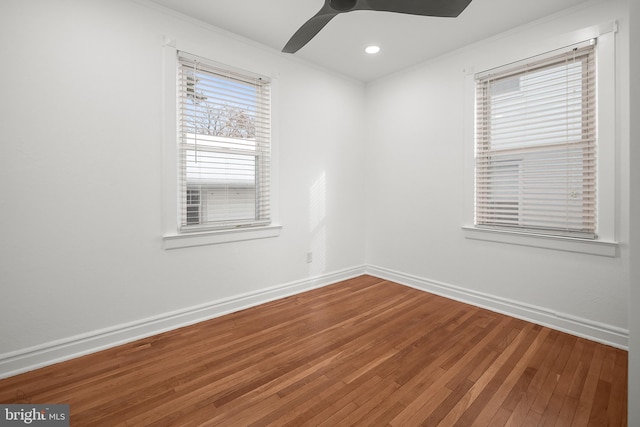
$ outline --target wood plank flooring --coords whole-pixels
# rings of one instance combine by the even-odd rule
[[[453,301],[369,276],[363,276],[336,284],[0,381],[0,403],[70,403],[71,426],[403,426],[625,426],[627,422],[627,352],[485,310]]]

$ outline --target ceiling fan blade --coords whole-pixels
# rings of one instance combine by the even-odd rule
[[[472,0],[359,0],[353,10],[368,10],[383,11],[416,15],[440,17],[457,17],[469,4]]]
[[[340,13],[328,6],[328,2],[325,2],[325,4],[319,12],[300,27],[287,43],[282,50],[282,52],[289,53],[294,53],[304,46],[333,18]]]
[[[438,17],[457,17],[469,4],[472,0],[325,0],[324,4],[320,11],[305,23],[291,38],[281,51],[287,53],[294,53],[307,44],[332,19],[339,14],[359,10],[383,11],[407,14]]]

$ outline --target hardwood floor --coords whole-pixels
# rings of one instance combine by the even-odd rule
[[[623,426],[627,424],[627,352],[543,327],[368,276],[360,277],[42,369],[0,381],[0,403],[70,403],[72,426],[261,426],[265,425],[380,426]]]

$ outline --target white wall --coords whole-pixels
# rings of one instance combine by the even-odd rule
[[[378,267],[381,273],[409,284],[558,326],[569,330],[574,328],[584,335],[605,331],[599,339],[624,347],[626,343],[629,254],[628,179],[628,108],[624,101],[628,90],[628,23],[626,1],[606,1],[587,5],[514,30],[373,83],[368,87],[367,186],[367,231],[366,257],[368,264]],[[465,93],[465,75],[472,69],[477,72],[533,55],[541,44],[550,45],[581,29],[614,21],[619,20],[620,30],[617,35],[617,106],[619,114],[616,125],[618,150],[617,167],[614,173],[618,184],[616,225],[620,244],[618,257],[607,257],[466,239],[461,227],[464,223],[465,196],[474,197],[465,187],[464,178],[473,162],[465,162],[465,144],[473,144],[471,132],[465,132],[465,123],[472,123],[473,117],[467,111],[474,94]]]
[[[125,0],[7,0],[0,2],[0,122],[0,178],[2,241],[0,248],[0,362],[22,357],[27,352],[65,343],[166,314],[283,285],[315,286],[313,278],[344,274],[364,266],[363,120],[364,85],[309,66],[294,58],[149,6]],[[274,169],[281,234],[275,238],[167,251],[162,248],[162,53],[165,34],[196,53],[229,65],[276,76]],[[64,350],[59,347],[41,360],[85,349]],[[314,263],[306,264],[306,252],[314,250]],[[28,360],[4,367],[5,373]]]
[[[640,168],[636,167],[640,164],[640,115],[640,81],[638,77],[640,70],[640,3],[635,0],[629,0],[631,29],[630,38],[633,41],[630,45],[631,76],[630,83],[630,117],[635,118],[630,123],[630,164],[635,166],[631,168],[631,177],[630,186],[631,204],[630,217],[635,219],[631,225],[631,270],[629,312],[630,317],[629,324],[630,333],[629,354],[629,394],[628,398],[629,408],[629,427],[640,427],[640,376],[640,309],[640,257],[640,206]]]

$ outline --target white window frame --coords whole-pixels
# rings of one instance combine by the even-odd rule
[[[597,148],[598,152],[597,165],[597,209],[598,215],[597,224],[598,236],[594,240],[513,231],[479,228],[474,225],[475,181],[475,76],[478,66],[470,66],[465,68],[465,150],[464,201],[463,234],[468,239],[479,240],[565,251],[612,257],[618,256],[618,245],[616,238],[616,193],[615,180],[616,149],[615,112],[616,108],[615,37],[617,25],[614,21],[603,25],[587,28],[541,44],[540,50],[534,51],[522,58],[538,56],[597,37],[596,56],[597,80]],[[479,70],[486,70],[506,65],[502,64],[489,64]]]
[[[180,225],[181,211],[182,207],[179,199],[181,192],[179,165],[177,100],[178,94],[177,82],[178,62],[178,51],[177,42],[169,37],[165,37],[163,48],[163,85],[162,98],[163,114],[162,145],[163,149],[162,158],[162,226],[163,230],[162,239],[164,249],[174,249],[275,237],[279,236],[282,226],[278,223],[277,194],[277,150],[275,142],[277,135],[276,125],[272,125],[271,166],[271,185],[270,189],[271,209],[271,223],[264,225],[229,228],[209,229],[197,228],[192,230],[188,227],[181,229]],[[272,110],[274,103],[277,76],[272,74]],[[275,114],[272,114],[272,124],[275,124]],[[181,50],[189,51],[189,46]],[[229,66],[233,68],[243,68],[232,65]],[[208,55],[198,55],[204,57]]]

